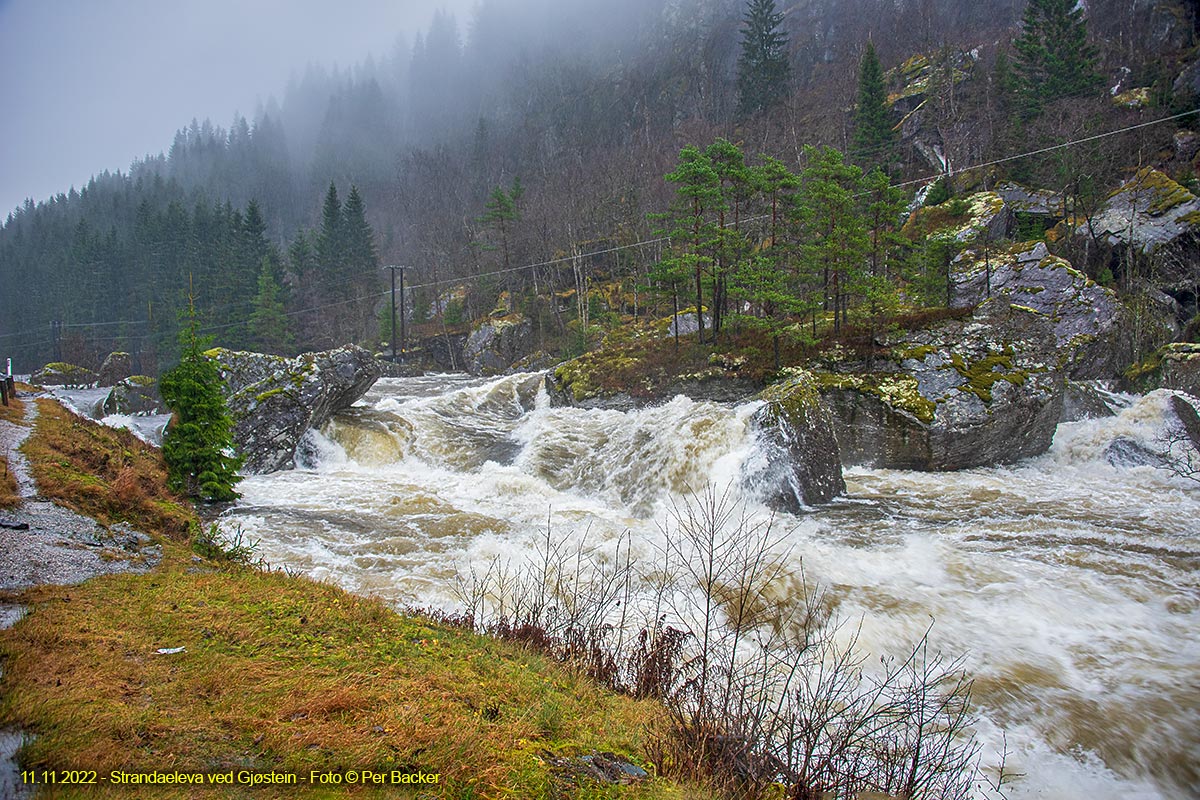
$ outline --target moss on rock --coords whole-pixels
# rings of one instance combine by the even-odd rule
[[[891,373],[842,373],[818,372],[813,374],[821,390],[847,390],[875,396],[894,409],[909,413],[926,425],[932,422],[936,413],[937,403],[921,394],[918,381],[910,375]]]

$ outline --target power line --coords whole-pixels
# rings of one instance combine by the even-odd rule
[[[1169,116],[1108,131],[977,164],[890,185],[899,188],[926,183],[950,175],[954,175],[1014,161],[1169,122],[1200,113],[1200,107]],[[582,253],[435,282],[409,285],[408,290],[429,288],[447,284],[459,283],[566,263],[576,259],[589,258],[644,246],[669,242],[671,238],[664,236]],[[288,312],[285,316],[295,316],[386,296],[389,292],[383,291]],[[201,327],[198,331],[207,333],[244,325],[245,320],[231,323]],[[82,327],[121,324],[141,324],[128,321],[97,323],[77,323],[63,327]],[[770,213],[742,218],[738,223],[752,223],[770,218]],[[33,330],[0,335],[0,338],[29,334]],[[241,301],[221,308],[227,308],[247,304]],[[862,191],[853,196],[867,196],[871,191]]]

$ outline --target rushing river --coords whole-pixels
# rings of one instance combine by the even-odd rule
[[[1005,789],[1009,797],[1096,800],[1196,797],[1200,792],[1200,487],[1152,466],[1112,466],[1106,456],[1117,439],[1152,446],[1162,427],[1164,395],[1132,398],[1117,417],[1060,425],[1051,452],[1014,466],[941,474],[863,469],[847,470],[847,497],[787,521],[794,559],[837,600],[840,618],[863,621],[860,644],[874,653],[903,652],[933,623],[931,641],[945,654],[964,657],[971,675],[986,765],[1007,741],[1007,769],[1026,776]],[[245,496],[223,521],[228,531],[240,526],[268,561],[400,604],[455,607],[454,573],[504,558],[526,558],[548,524],[602,547],[628,532],[635,557],[655,558],[663,520],[684,492],[707,485],[737,486],[745,465],[761,455],[748,425],[754,403],[735,408],[677,398],[661,406],[629,413],[551,408],[534,375],[487,380],[453,376],[381,380],[364,400],[311,437],[297,470],[247,478],[239,487]],[[769,515],[750,489],[740,489],[752,515]]]

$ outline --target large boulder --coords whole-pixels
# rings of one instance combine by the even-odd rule
[[[503,316],[485,319],[474,328],[463,346],[463,360],[466,370],[473,375],[495,375],[508,371],[514,363],[531,354],[533,347],[532,324],[522,315],[514,313]]]
[[[845,492],[839,451],[830,414],[822,400],[817,381],[811,373],[793,369],[786,380],[768,387],[760,396],[764,404],[752,417],[751,423],[756,429],[766,455],[766,462],[753,464],[745,477],[748,483],[765,492],[768,505],[795,513],[806,506],[824,503]]]
[[[379,364],[368,351],[352,344],[337,349],[290,358],[217,348],[205,354],[215,360],[226,384],[226,397],[234,423],[233,435],[236,449],[245,457],[244,472],[263,473],[292,468],[297,446],[307,429],[320,427],[335,413],[352,405],[373,385],[380,375]]]
[[[74,388],[91,387],[96,385],[98,378],[96,373],[83,367],[63,362],[51,362],[32,374],[31,379],[32,384],[42,386],[60,386]]]
[[[833,415],[834,428],[844,463],[903,469],[952,470],[1011,462],[1045,452],[1051,443],[1062,410],[1064,377],[1060,368],[1052,322],[1044,314],[995,299],[981,306],[974,316],[906,334],[894,347],[889,358],[874,357],[869,365],[861,361],[826,361],[829,370],[815,373],[821,392]]]
[[[1130,360],[1120,343],[1122,307],[1115,293],[1096,284],[1065,260],[1050,254],[1044,242],[1031,242],[1003,250],[985,251],[977,246],[962,253],[955,277],[955,303],[960,306],[972,306],[995,298],[1030,309],[1045,317],[1052,325],[1057,347],[1064,358],[1064,365],[1074,379],[1081,380],[1116,377]]]
[[[132,360],[129,353],[123,352],[112,352],[105,359],[98,374],[98,387],[112,387],[133,374]]]
[[[158,392],[156,380],[149,376],[138,375],[125,378],[114,386],[101,404],[104,415],[120,414],[133,416],[159,413],[164,404]]]

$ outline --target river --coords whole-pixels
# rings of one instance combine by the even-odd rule
[[[1165,395],[1115,398],[1125,406],[1116,417],[1060,425],[1050,452],[1017,465],[940,474],[857,468],[847,470],[848,495],[827,506],[782,520],[797,567],[829,589],[841,619],[861,620],[860,644],[874,653],[903,653],[931,625],[933,646],[951,657],[963,657],[973,679],[983,765],[994,767],[1006,742],[1008,771],[1025,775],[1005,789],[1007,797],[1097,800],[1200,797],[1200,486],[1151,466],[1114,466],[1109,456],[1116,440],[1152,446],[1162,426]],[[535,374],[486,380],[447,375],[381,380],[361,402],[309,438],[297,470],[249,477],[238,486],[244,496],[222,521],[257,542],[266,561],[396,603],[454,608],[454,574],[502,559],[527,559],[547,526],[603,549],[628,533],[635,558],[655,559],[664,518],[685,493],[707,485],[734,486],[752,516],[770,515],[751,488],[738,483],[746,465],[762,455],[747,423],[756,405],[732,407],[677,398],[658,407],[631,412],[552,408]]]

